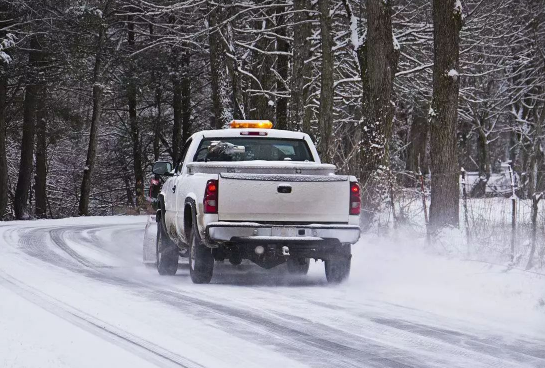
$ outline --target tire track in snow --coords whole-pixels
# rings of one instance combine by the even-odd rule
[[[9,289],[26,300],[54,315],[103,339],[109,341],[115,345],[141,357],[152,363],[157,364],[162,367],[193,368],[204,368],[202,365],[176,354],[148,341],[113,326],[80,310],[69,306],[56,299],[37,290],[28,285],[23,283],[0,271],[0,283]]]
[[[87,230],[87,227],[80,227],[76,228],[60,228],[48,230],[52,241],[62,250],[76,261],[82,265],[86,267],[95,268],[102,268],[107,266],[100,264],[96,262],[92,262],[88,260],[75,251],[73,248],[69,247],[67,243],[64,238],[64,234],[68,231],[72,231],[81,232]]]
[[[193,309],[189,304],[185,312],[204,307],[222,318],[217,323],[224,326],[226,331],[234,331],[233,319],[250,326],[262,326],[272,335],[289,344],[301,345],[297,354],[304,354],[316,365],[312,358],[316,354],[325,360],[323,366],[336,366],[343,361],[347,366],[398,367],[439,367],[452,366],[449,361],[442,361],[442,354],[437,359],[429,355],[423,359],[426,354],[421,354],[421,359],[413,352],[409,352],[373,337],[352,333],[292,315],[264,316],[265,312],[260,313],[254,308],[236,308],[197,298],[191,295],[178,292],[156,290],[149,295],[157,300],[157,293],[164,296],[158,300],[179,307],[183,302],[195,304]],[[365,326],[360,325],[363,333],[369,328],[379,335],[386,334],[392,337],[399,337],[419,348],[425,348],[426,352],[434,354],[447,348],[452,355],[467,357],[467,362],[456,366],[467,367],[507,367],[520,366],[517,355],[509,355],[509,360],[503,361],[494,354],[488,354],[478,350],[468,349],[462,344],[450,344],[425,336],[416,335],[409,332],[384,326],[376,327],[364,320]],[[540,365],[537,360],[529,361],[525,358],[525,363],[529,363],[531,367]],[[290,347],[274,341],[282,349],[290,350]],[[266,335],[262,342],[270,344],[270,338]],[[330,358],[325,352],[334,352]],[[471,365],[471,361],[481,363]],[[254,341],[257,336],[250,336]],[[194,317],[199,318],[198,312]],[[267,310],[267,314],[274,314]]]
[[[507,359],[511,359],[514,357],[508,353],[516,353],[519,358],[524,359],[524,363],[539,365],[545,367],[545,345],[541,346],[532,343],[528,341],[521,342],[516,345],[510,343],[499,341],[500,337],[492,338],[479,338],[475,336],[461,332],[443,328],[428,326],[421,324],[397,319],[379,318],[370,318],[374,322],[417,334],[423,336],[432,336],[437,339],[453,344],[459,344],[470,348],[475,351],[480,351],[495,357]]]
[[[303,362],[311,362],[313,366],[344,366],[359,367],[363,365],[377,367],[426,367],[441,366],[439,362],[423,361],[403,350],[366,337],[333,328],[320,323],[315,323],[294,315],[275,315],[269,310],[260,313],[254,308],[247,309],[225,305],[207,300],[212,295],[196,291],[191,294],[159,288],[159,285],[134,281],[109,274],[103,270],[95,269],[92,264],[86,265],[81,262],[78,268],[68,267],[69,271],[74,271],[103,282],[127,287],[152,300],[157,300],[190,314],[197,319],[212,319],[226,331],[234,333],[242,338],[273,346]],[[514,351],[514,346],[478,343],[471,335],[460,336],[456,331],[442,330],[429,326],[416,327],[409,322],[396,323],[396,319],[374,318],[358,315],[352,316],[399,331],[404,338],[416,340],[426,345],[425,350],[435,352],[445,348],[445,345],[451,345],[450,350],[472,359],[482,354],[492,357],[502,356],[511,359],[524,354],[540,359],[541,355],[539,350]],[[78,233],[84,238],[82,231],[89,231],[98,239],[97,232],[103,230],[104,226],[63,227],[61,235],[68,231]],[[60,248],[69,247],[63,236],[51,237]],[[31,243],[39,238],[36,233],[45,229],[29,230]],[[544,362],[522,357],[527,364]],[[509,362],[501,363],[495,366],[511,366]],[[332,308],[329,304],[323,308]],[[423,336],[426,340],[417,340]],[[500,355],[502,349],[507,351]],[[60,263],[65,260],[61,257]]]
[[[467,332],[463,332],[451,328],[429,325],[391,317],[375,317],[365,313],[349,308],[337,305],[332,305],[307,298],[297,296],[297,301],[337,311],[343,311],[350,315],[354,320],[350,319],[345,323],[348,325],[354,324],[356,318],[395,329],[426,338],[432,338],[450,345],[490,356],[496,358],[502,358],[506,360],[513,360],[534,366],[541,366],[545,367],[545,340],[541,344],[524,339],[510,339],[510,341],[503,341],[503,337],[491,335],[486,337],[480,337],[474,334]],[[404,309],[413,309],[402,306],[392,304],[390,305]],[[260,289],[263,293],[271,294],[271,291]],[[436,314],[435,318],[445,318],[437,315]],[[289,296],[283,295],[283,297],[294,298]],[[422,313],[422,311],[416,310],[412,310],[417,312]],[[388,304],[385,301],[380,304]]]
[[[251,328],[251,334],[244,330],[239,331],[239,335],[248,340],[258,340],[264,344],[277,346],[282,352],[291,352],[293,357],[303,362],[314,360],[313,366],[332,367],[330,366],[360,367],[364,364],[370,367],[409,368],[414,367],[423,367],[423,362],[419,362],[400,351],[388,350],[388,354],[380,355],[374,352],[385,348],[370,341],[365,343],[364,350],[345,345],[334,341],[285,326],[253,313],[196,298],[187,294],[183,294],[162,290],[149,289],[152,285],[121,278],[114,275],[110,275],[95,268],[88,262],[78,262],[79,267],[64,265],[62,257],[50,257],[45,253],[48,249],[47,243],[41,233],[55,231],[80,231],[89,230],[90,226],[74,226],[65,228],[50,230],[43,228],[33,229],[21,235],[25,243],[34,244],[34,249],[42,250],[30,254],[45,261],[105,283],[136,289],[140,295],[146,296],[149,300],[160,301],[178,309],[182,307],[184,312],[192,314],[199,319],[203,318],[202,311],[206,310],[208,317],[212,318],[228,332],[233,332],[234,323],[243,324]],[[53,236],[52,241],[63,250],[69,247],[62,236]],[[403,361],[412,360],[414,364],[407,364]],[[398,361],[391,357],[403,357]],[[271,334],[276,339],[271,342]],[[302,354],[306,359],[301,359]]]
[[[50,264],[73,271],[77,269],[79,265],[73,258],[67,257],[63,257],[54,251],[48,246],[47,241],[49,234],[47,229],[41,228],[22,228],[18,230],[19,234],[18,247],[25,253],[30,256]]]
[[[503,359],[508,366],[508,361],[519,363],[528,364],[532,367],[536,366],[545,367],[545,340],[540,343],[522,339],[511,339],[505,342],[502,336],[489,335],[485,338],[468,332],[462,332],[455,329],[412,322],[393,317],[376,317],[352,308],[339,305],[333,305],[311,299],[303,295],[293,296],[283,294],[282,298],[291,299],[299,303],[303,302],[318,307],[337,312],[342,311],[350,316],[344,317],[337,313],[336,323],[343,322],[346,327],[345,332],[358,323],[365,323],[367,328],[372,328],[372,324],[388,327],[414,336],[414,340],[425,342],[422,338],[427,339],[431,338],[439,342],[452,346],[453,351],[461,355],[467,355],[471,353],[488,356],[490,358]],[[288,318],[287,314],[277,311],[267,311],[279,319]],[[254,291],[275,297],[275,292],[261,288]],[[402,306],[390,304],[403,310],[408,309],[420,313],[424,312]],[[294,317],[304,321],[305,317]],[[445,318],[436,314],[435,318]],[[500,361],[493,366],[501,366]],[[382,327],[375,327],[374,330],[378,330]],[[380,304],[389,304],[384,301]],[[352,332],[358,336],[357,331]],[[306,323],[313,323],[311,320]]]
[[[296,316],[273,311],[267,311],[271,316],[265,321],[255,320],[256,324],[271,324],[271,321],[285,321],[284,325],[279,322],[277,327],[294,330],[294,337],[302,331],[313,336],[321,336],[340,344],[354,348],[363,347],[366,354],[388,356],[394,361],[404,361],[406,365],[416,367],[426,367],[431,366],[438,367],[451,366],[448,361],[444,361],[441,355],[437,357],[424,354],[417,354],[426,359],[417,359],[416,354],[408,355],[406,350],[396,347],[393,342],[396,338],[406,347],[411,345],[419,349],[424,348],[425,352],[434,354],[439,351],[458,357],[466,357],[468,362],[459,366],[465,366],[507,367],[520,366],[520,362],[531,367],[538,366],[545,362],[534,356],[527,356],[523,353],[514,351],[505,351],[505,347],[501,346],[494,347],[486,344],[479,346],[475,344],[466,344],[464,340],[454,341],[437,339],[435,335],[416,334],[412,331],[397,328],[377,323],[368,317],[357,321],[351,321],[354,328],[350,332],[346,325],[342,329]],[[244,309],[244,319],[255,318],[255,312],[259,307]],[[361,362],[370,363],[381,363],[376,366],[391,366],[392,362],[368,359]],[[471,362],[480,362],[480,365],[471,365]],[[483,351],[482,346],[488,347],[488,351]],[[228,315],[234,315],[231,311]],[[355,326],[359,326],[359,332]],[[289,327],[290,323],[293,327]]]

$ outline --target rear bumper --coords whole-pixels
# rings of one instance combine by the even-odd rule
[[[360,236],[360,230],[359,226],[353,225],[322,225],[318,224],[304,225],[277,225],[253,223],[221,222],[207,224],[206,231],[206,236],[210,241],[217,242],[227,242],[232,241],[255,242],[280,243],[303,242],[311,242],[327,240],[337,240],[341,243],[349,244],[353,244],[357,242]]]

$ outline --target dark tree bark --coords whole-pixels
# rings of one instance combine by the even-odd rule
[[[4,218],[8,201],[8,168],[7,163],[6,140],[6,114],[8,86],[8,79],[4,65],[0,71],[0,221]]]
[[[152,72],[152,82],[155,87],[155,107],[157,112],[154,123],[153,136],[153,147],[154,161],[158,161],[160,156],[161,134],[163,123],[162,107],[163,99],[163,92],[161,82],[161,73],[154,69]],[[149,24],[150,41],[153,42],[154,28],[154,24]]]
[[[433,95],[430,116],[431,152],[430,150],[432,181],[430,215],[430,230],[434,232],[446,226],[459,226],[459,173],[456,138],[457,134],[458,112],[459,79],[457,73],[459,66],[459,55],[460,33],[462,26],[462,15],[461,10],[455,9],[456,0],[433,0],[434,44]]]
[[[246,119],[246,113],[244,109],[244,100],[241,73],[240,71],[241,67],[236,56],[237,55],[234,31],[233,26],[229,20],[224,28],[219,27],[219,31],[221,34],[221,40],[224,44],[224,48],[225,52],[230,54],[227,59],[227,63],[229,78],[231,89],[231,106],[233,107],[232,112],[233,119]],[[237,12],[236,6],[230,6],[227,13],[228,18],[232,18]]]
[[[191,55],[189,51],[186,51],[182,56],[182,61],[183,73],[181,85],[182,109],[182,145],[190,137],[191,131],[191,88],[190,67]]]
[[[29,63],[29,68],[27,84],[25,88],[25,92],[23,112],[23,133],[21,147],[21,154],[18,179],[14,199],[14,207],[16,219],[21,220],[30,218],[29,201],[29,192],[31,188],[33,165],[35,128],[36,120],[36,109],[39,90],[37,70],[39,66],[42,56],[41,47],[36,35],[32,35],[30,40]]]
[[[181,55],[181,57],[175,56],[176,65],[172,66],[176,69],[173,79],[173,111],[174,117],[173,132],[172,147],[173,157],[173,162],[176,163],[181,159],[180,154],[183,146],[183,142],[189,138],[190,134],[191,104],[191,81],[189,75],[190,60],[191,54],[187,49]],[[180,49],[176,52],[182,52]]]
[[[333,117],[334,89],[334,59],[333,44],[331,11],[330,0],[321,0],[319,2],[321,41],[322,60],[321,67],[321,87],[319,112],[320,140],[319,148],[323,160],[326,161],[330,160],[332,155],[330,151],[331,149]]]
[[[273,73],[273,69],[275,60],[274,56],[262,53],[254,50],[252,54],[252,60],[254,60],[252,67],[252,73],[257,80],[251,78],[250,83],[251,89],[256,91],[263,90],[272,90],[275,77]],[[248,119],[263,119],[274,120],[274,109],[268,104],[269,96],[264,93],[252,93],[249,98],[249,102],[247,110]],[[261,37],[256,44],[256,49],[267,51],[273,51],[274,46],[270,39],[266,37]],[[274,26],[270,20],[266,20],[264,27],[269,28]],[[272,14],[266,9],[267,18],[272,19]]]
[[[102,68],[105,37],[106,37],[106,29],[102,25],[98,34],[96,46],[97,46],[93,71],[93,83],[92,98],[93,102],[91,123],[86,161],[84,169],[82,183],[80,189],[80,196],[78,212],[80,216],[89,216],[89,200],[90,196],[92,179],[96,158],[96,153],[98,141],[98,131],[100,124],[102,111],[103,87],[100,83]],[[107,12],[110,2],[108,2],[105,9]]]
[[[95,164],[98,139],[98,131],[100,123],[102,108],[103,91],[101,85],[99,85],[97,80],[93,87],[93,107],[90,132],[89,137],[89,142],[85,167],[84,168],[82,183],[80,190],[79,215],[82,216],[89,216],[89,200],[91,188],[91,182]]]
[[[36,139],[36,163],[35,186],[35,214],[37,218],[47,218],[47,110],[47,87],[43,84],[40,88],[39,96],[37,104]]]
[[[154,127],[154,137],[153,144],[154,160],[158,162],[160,155],[160,146],[161,140],[160,142],[161,135],[162,125],[162,89],[160,85],[158,85],[155,90],[155,101],[157,113],[156,119]]]
[[[486,193],[486,186],[490,177],[491,171],[490,165],[488,137],[485,131],[485,125],[488,118],[484,116],[482,117],[477,117],[477,152],[479,176],[479,180],[472,189],[470,195],[473,197],[483,197]]]
[[[370,0],[367,4],[367,20],[368,26],[366,46],[367,76],[367,113],[363,138],[363,149],[365,157],[362,163],[364,173],[363,177],[374,174],[380,165],[389,166],[389,144],[391,139],[394,108],[392,104],[393,84],[397,67],[399,52],[395,47],[392,30],[392,8],[390,0]]]
[[[356,27],[356,30],[351,30],[352,32],[356,31],[358,41],[358,44],[353,44],[355,56],[358,64],[358,70],[360,75],[362,90],[362,94],[361,98],[362,102],[361,109],[364,116],[368,110],[367,108],[369,91],[369,85],[368,74],[366,41],[364,38],[360,44],[359,30]],[[360,129],[356,126],[352,126],[347,129],[345,140],[345,156],[351,157],[348,164],[353,170],[359,176],[361,176],[362,147],[361,146],[363,129]],[[353,27],[354,19],[357,19],[348,0],[342,0],[350,27]]]
[[[218,27],[222,21],[221,12],[222,10],[220,6],[207,2],[209,13],[208,17],[209,25],[210,62],[211,78],[212,101],[213,107],[213,116],[212,126],[219,129],[227,125],[233,119],[232,98],[227,91],[231,91],[226,71],[227,63],[223,45]]]
[[[311,74],[310,64],[305,62],[310,59],[311,51],[311,44],[309,38],[311,35],[311,26],[309,22],[310,18],[307,11],[311,8],[310,0],[294,0],[293,7],[294,7],[293,24],[293,53],[291,86],[290,107],[290,120],[291,128],[301,130],[308,134],[311,134],[310,114],[305,114],[305,107],[308,96],[308,88],[305,87],[309,81]]]
[[[129,69],[129,83],[127,93],[127,97],[129,113],[129,122],[132,142],[133,160],[133,164],[135,180],[135,186],[136,206],[139,207],[143,205],[145,201],[144,196],[144,175],[142,165],[142,156],[140,140],[140,130],[137,113],[137,92],[136,77],[133,64]],[[129,15],[127,24],[128,32],[128,46],[130,50],[135,51],[135,24],[132,15]]]
[[[286,28],[286,17],[285,13],[286,9],[285,7],[278,7],[276,11],[276,28],[278,26],[276,42],[276,49],[278,52],[287,53],[289,52],[289,43],[286,39],[287,35]],[[288,72],[289,67],[288,64],[289,59],[287,54],[280,54],[277,59],[277,71],[280,77],[277,81],[277,92],[280,94],[287,94]],[[278,129],[288,129],[288,99],[284,97],[277,97],[276,108],[276,125]]]
[[[528,197],[534,197],[539,195],[542,190],[543,185],[542,181],[543,173],[541,169],[543,162],[544,155],[542,149],[542,140],[543,124],[545,124],[545,105],[544,103],[541,114],[538,114],[537,107],[533,109],[534,131],[534,137],[531,143],[531,147],[528,160]]]
[[[366,56],[360,55],[361,51],[357,50],[358,56],[362,69],[362,80],[364,84],[364,96],[366,100],[364,106],[364,122],[361,133],[361,149],[360,180],[363,186],[364,221],[369,224],[378,208],[381,195],[390,189],[390,178],[389,146],[392,134],[392,123],[395,107],[392,103],[394,80],[400,52],[394,43],[392,28],[392,5],[390,0],[368,0],[367,5],[367,38],[365,46]]]
[[[428,132],[429,129],[427,115],[422,109],[416,108],[414,114],[410,129],[409,137],[408,156],[407,154],[406,170],[413,173],[418,173],[420,171],[425,172],[425,162]]]
[[[175,71],[172,82],[173,82],[173,99],[172,103],[173,107],[173,116],[172,139],[172,159],[175,166],[178,162],[179,158],[178,156],[181,149],[182,116],[182,84],[181,79],[179,75],[179,71]]]

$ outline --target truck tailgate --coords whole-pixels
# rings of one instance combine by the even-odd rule
[[[218,215],[220,221],[284,222],[307,223],[348,223],[349,215],[350,182],[348,176],[326,175],[298,175],[221,173],[219,183],[219,210]]]

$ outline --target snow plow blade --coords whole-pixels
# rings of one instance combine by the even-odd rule
[[[157,229],[156,216],[151,214],[148,218],[145,229],[144,237],[143,250],[143,264],[156,265],[156,243]]]

